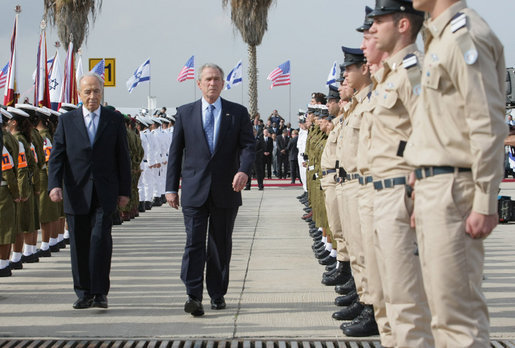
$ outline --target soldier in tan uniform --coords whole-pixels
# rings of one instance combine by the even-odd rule
[[[332,285],[343,284],[350,280],[351,276],[350,263],[350,259],[346,250],[338,207],[338,201],[336,196],[337,176],[337,169],[339,166],[336,156],[337,139],[341,126],[341,121],[343,116],[340,112],[339,104],[340,96],[336,87],[330,86],[329,92],[327,98],[327,106],[330,117],[337,117],[332,120],[332,126],[328,133],[327,141],[322,154],[321,161],[322,178],[320,180],[322,188],[324,192],[325,203],[329,227],[332,233],[336,247],[334,253],[337,260],[337,266],[332,270],[326,273],[323,278],[322,283],[328,285]]]
[[[409,195],[408,177],[413,168],[407,164],[403,154],[406,143],[412,131],[410,116],[418,99],[420,84],[422,54],[418,51],[415,41],[423,21],[423,13],[414,10],[410,1],[398,0],[377,0],[375,10],[369,15],[375,20],[369,32],[375,37],[378,48],[388,54],[388,58],[383,62],[383,69],[377,73],[377,85],[373,93],[376,104],[373,111],[371,147],[369,153],[375,193],[374,204],[374,216],[375,242],[379,263],[379,273],[385,298],[387,314],[392,328],[396,347],[434,347],[434,341],[431,334],[429,308],[424,290],[419,259],[415,252],[417,240],[415,231],[410,225],[410,219],[413,209],[413,201]]]
[[[373,305],[374,315],[381,339],[381,344],[386,347],[395,347],[395,342],[389,321],[387,317],[384,296],[380,276],[380,266],[383,262],[382,258],[378,259],[374,243],[373,211],[374,203],[374,196],[373,179],[370,168],[370,148],[372,144],[371,135],[373,119],[372,113],[376,102],[373,91],[369,98],[364,100],[364,109],[360,129],[357,162],[358,171],[360,176],[358,179],[359,185],[358,202],[360,222],[363,245],[363,251],[366,262],[365,268],[367,291],[368,296],[364,299]],[[356,31],[363,33],[361,48],[367,60],[371,75],[381,69],[383,59],[388,55],[377,49],[375,39],[369,31],[374,21],[368,16],[372,11],[371,7],[366,6],[364,23]],[[356,323],[344,329],[357,334],[366,333],[373,321]],[[373,74],[371,78],[375,87],[376,84]]]
[[[415,219],[424,284],[432,316],[431,323],[436,347],[489,347],[489,322],[487,306],[481,288],[484,259],[483,241],[498,223],[497,208],[498,188],[503,176],[503,142],[508,132],[504,120],[506,68],[502,44],[482,18],[474,11],[466,7],[465,1],[449,0],[413,0],[416,9],[430,13],[425,25],[425,52],[419,101],[413,117],[413,130],[405,150],[405,157],[408,163],[416,167],[415,200]]]
[[[366,282],[365,259],[363,249],[363,244],[358,206],[359,187],[358,178],[357,155],[359,140],[359,135],[362,118],[365,111],[365,105],[370,95],[371,87],[370,73],[362,50],[353,48],[341,47],[344,53],[345,77],[348,85],[356,90],[340,133],[342,138],[341,149],[341,155],[338,159],[341,167],[339,176],[345,179],[342,189],[343,201],[342,213],[344,224],[343,229],[345,238],[348,242],[348,248],[351,260],[352,269],[357,291],[353,295],[355,300],[340,311],[333,313],[333,318],[340,320],[356,320],[349,324],[344,323],[341,327],[345,334],[351,336],[361,335],[365,336],[378,334],[377,326],[374,317],[373,307]],[[351,295],[347,295],[346,299],[352,299]]]

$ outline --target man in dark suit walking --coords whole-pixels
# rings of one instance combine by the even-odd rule
[[[263,162],[263,171],[266,172],[267,178],[270,179],[272,178],[272,171],[273,153],[274,145],[272,137],[269,131],[270,130],[265,129],[263,132],[264,151]]]
[[[277,144],[277,155],[278,173],[279,179],[285,179],[289,171],[289,164],[287,148],[289,140],[286,128],[282,133],[282,135],[278,135],[276,140]]]
[[[107,296],[110,285],[109,279],[112,251],[112,239],[111,235],[112,217],[118,205],[122,207],[128,203],[131,189],[130,165],[125,124],[122,116],[100,106],[103,90],[102,82],[99,76],[93,73],[87,73],[79,81],[79,94],[84,106],[60,116],[49,161],[48,188],[51,201],[58,202],[64,199],[64,208],[70,233],[70,245],[73,281],[78,300],[72,305],[76,309],[93,307],[107,308]]]
[[[241,191],[246,185],[255,157],[255,141],[248,112],[244,106],[219,98],[223,88],[224,78],[222,69],[214,64],[206,64],[201,67],[197,83],[202,92],[201,100],[178,107],[173,139],[170,147],[166,183],[166,197],[170,206],[177,209],[179,205],[179,182],[182,174],[182,197],[181,201],[186,231],[186,244],[182,262],[181,279],[186,286],[188,298],[183,309],[194,316],[200,316],[204,314],[202,303],[204,266],[207,262],[206,285],[211,301],[211,308],[217,310],[226,308],[224,297],[227,291],[229,279],[229,266],[232,249],[232,232],[238,208],[242,203]],[[206,235],[209,227],[207,250],[206,249]]]
[[[264,190],[264,164],[263,160],[264,154],[264,146],[265,146],[264,142],[263,137],[258,135],[257,131],[254,128],[253,133],[256,140],[255,155],[255,159],[253,167],[253,173],[255,174],[258,185],[258,190]],[[251,190],[251,178],[249,178],[246,185],[245,190]]]
[[[288,143],[287,149],[289,162],[290,163],[291,179],[291,183],[294,184],[297,178],[301,179],[300,178],[298,171],[298,150],[297,146],[298,140],[298,131],[293,129],[291,137]]]

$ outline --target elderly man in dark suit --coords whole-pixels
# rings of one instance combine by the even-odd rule
[[[241,192],[247,182],[255,157],[255,141],[249,116],[245,107],[220,98],[224,83],[223,70],[215,64],[206,64],[201,67],[197,83],[202,92],[201,100],[178,107],[173,139],[170,147],[166,183],[166,195],[168,203],[174,208],[179,208],[179,182],[182,174],[182,197],[181,201],[186,231],[186,244],[182,262],[181,278],[186,286],[188,298],[183,309],[194,316],[200,316],[204,314],[202,303],[204,267],[207,262],[206,277],[206,285],[211,301],[211,308],[217,310],[226,308],[224,297],[227,291],[229,279],[229,266],[232,249],[232,235],[234,223],[239,207],[242,203]],[[206,251],[206,235],[209,228],[208,239]]]
[[[110,285],[109,279],[112,251],[112,239],[111,235],[112,217],[118,205],[122,207],[128,203],[131,189],[130,165],[125,124],[122,116],[100,106],[103,90],[102,81],[99,76],[93,73],[87,73],[79,81],[79,94],[84,106],[60,116],[49,161],[48,188],[51,201],[58,202],[64,199],[64,208],[70,233],[70,243],[73,283],[78,299],[72,306],[76,309],[93,307],[107,308],[107,296]]]

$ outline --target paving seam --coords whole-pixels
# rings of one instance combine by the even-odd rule
[[[238,318],[241,308],[242,297],[244,292],[248,274],[254,244],[258,226],[260,218],[261,208],[264,196],[264,192],[262,192],[260,200],[257,211],[256,223],[254,229],[252,237],[252,241],[250,247],[249,254],[245,271],[245,273],[242,284],[242,288],[239,296],[237,308],[236,313],[234,319],[234,325],[232,339],[236,339],[237,327],[237,322]]]

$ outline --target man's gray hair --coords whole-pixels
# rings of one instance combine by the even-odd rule
[[[99,75],[94,72],[90,72],[92,71],[84,73],[81,77],[80,77],[78,85],[78,90],[80,90],[81,81],[86,77],[93,77],[97,78],[98,81],[101,87],[105,84],[104,83]]]
[[[198,73],[198,77],[197,77],[200,82],[201,78],[201,75],[204,69],[209,68],[215,69],[219,71],[221,75],[222,80],[224,80],[224,74],[223,69],[219,66],[213,63],[207,63],[203,65],[202,65]]]

